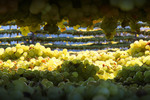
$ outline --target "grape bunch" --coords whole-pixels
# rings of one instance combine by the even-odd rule
[[[117,19],[113,17],[107,18],[109,17],[104,17],[104,18],[101,24],[101,28],[103,29],[106,36],[106,38],[111,39],[112,39],[115,34],[116,34],[115,30],[117,27],[117,25],[118,19]],[[108,29],[108,27],[109,27],[109,28]]]
[[[83,62],[77,59],[75,59],[71,61],[64,61],[60,67],[60,69],[57,69],[62,73],[64,73],[64,76],[70,80],[72,81],[76,81],[78,82],[84,80],[86,80],[90,77],[95,77],[93,78],[98,79],[98,76],[95,74],[99,71],[99,67],[92,64],[89,64],[88,60],[86,60]]]
[[[120,82],[125,85],[133,85],[131,84],[144,85],[149,84],[150,82],[149,77],[150,79],[150,70],[149,72],[150,67],[148,66],[140,66],[142,67],[136,66],[131,66],[133,67],[130,66],[128,67],[123,67],[123,68],[118,74],[115,79],[115,81]]]
[[[118,7],[122,10],[125,11],[129,11],[135,8],[136,7],[140,8],[143,7],[146,2],[146,0],[110,0],[110,4],[113,6]]]
[[[111,99],[116,99],[120,100],[125,99],[136,99],[138,100],[137,96],[130,91],[129,91],[122,86],[115,84],[110,81],[98,80],[97,81],[93,78],[89,78],[85,81],[76,82],[64,81],[66,82],[61,81],[57,82],[56,81],[60,79],[61,78],[59,78],[61,74],[57,72],[52,72],[44,71],[46,72],[34,71],[28,71],[21,69],[19,69],[16,73],[12,72],[8,73],[5,69],[5,72],[0,72],[1,77],[0,84],[0,99],[3,100],[9,99],[11,98],[12,100],[21,99],[34,99],[41,100],[39,99],[63,100],[61,99],[67,100],[65,99],[72,100],[77,100],[75,99],[84,100],[89,100],[94,99],[92,100],[102,99],[106,100],[108,99],[113,100]]]
[[[131,55],[137,57],[145,55],[149,55],[149,41],[140,40],[138,41],[133,42],[135,43],[130,44],[130,49],[126,51]]]

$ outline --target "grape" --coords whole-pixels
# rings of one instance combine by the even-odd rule
[[[144,79],[146,82],[150,82],[149,78],[150,76],[150,71],[145,71],[144,74],[145,79],[144,77]]]
[[[117,95],[118,91],[118,89],[116,85],[113,85],[109,87],[110,95],[113,95],[111,96],[116,95]]]
[[[67,72],[63,72],[64,77],[70,76],[69,75],[69,73]]]
[[[47,95],[49,99],[54,100],[60,100],[63,96],[63,92],[60,88],[54,87],[52,87],[48,89]]]
[[[20,77],[19,80],[26,82],[27,82],[27,79],[24,77]]]
[[[135,76],[132,78],[136,81],[142,81],[143,75],[142,77],[142,72],[138,71],[139,72],[136,72]]]
[[[122,9],[120,10],[127,11],[132,10],[134,8],[134,4],[133,0],[123,0],[119,1],[119,7]]]
[[[24,69],[20,68],[17,70],[17,74],[21,74],[20,75],[24,73]]]
[[[0,90],[0,99],[3,100],[9,100],[11,98],[9,98],[7,90],[1,87]]]
[[[92,100],[107,100],[107,98],[103,96],[99,95],[95,96]]]
[[[2,75],[1,78],[2,79],[5,81],[8,81],[9,79],[8,75]]]
[[[23,53],[23,49],[20,48],[16,51],[20,54],[22,54]]]
[[[67,54],[67,49],[63,49],[63,52],[66,56]]]
[[[16,52],[17,49],[14,47],[11,48],[13,52]]]
[[[27,36],[28,34],[29,32],[30,34],[30,31],[28,27],[29,26],[24,26],[26,27],[20,27],[20,32],[21,30],[22,35]]]
[[[149,55],[150,53],[150,51],[146,50],[145,53],[145,55]]]
[[[10,95],[12,99],[17,100],[22,99],[24,97],[22,92],[18,90],[14,90],[16,91],[12,91],[8,94]]]
[[[45,6],[46,4],[45,0],[39,0],[37,1],[33,0],[30,6],[30,11],[32,14],[36,14],[40,13]]]
[[[78,93],[71,93],[69,94],[67,99],[70,100],[84,100],[82,96]]]
[[[108,18],[110,17],[104,17],[104,18],[101,24],[101,28],[103,29],[105,34],[108,39],[112,38],[115,33],[116,33],[115,30],[117,27],[117,19],[116,19],[113,17]],[[109,30],[108,28],[109,26]]]
[[[34,51],[29,51],[28,54],[31,58],[32,57],[34,56]]]
[[[12,55],[14,53],[12,52],[10,47],[8,47],[7,49],[6,47],[6,51],[5,49],[6,53],[8,53],[10,55]]]
[[[52,85],[54,84],[46,79],[44,79],[40,82],[47,88],[54,86]]]
[[[74,72],[72,73],[73,77],[78,77],[78,73],[76,72]]]
[[[18,51],[17,53],[16,51],[15,56],[19,58],[21,55]]]
[[[32,26],[34,25],[30,26],[29,25],[29,29],[30,31],[35,33],[37,30],[40,30],[40,25],[39,24],[37,25]]]
[[[0,54],[1,56],[4,52],[4,49],[2,48],[0,48]]]

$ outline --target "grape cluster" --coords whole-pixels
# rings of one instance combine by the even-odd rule
[[[0,72],[1,77],[0,80],[0,99],[3,100],[10,99],[11,97],[11,100],[28,99],[35,99],[39,100],[43,99],[60,100],[64,99],[65,100],[77,100],[75,99],[84,100],[89,100],[94,99],[92,100],[102,99],[106,100],[108,99],[112,100],[113,99],[111,98],[120,100],[125,98],[127,99],[132,98],[137,99],[136,95],[135,95],[131,92],[127,91],[123,86],[117,85],[113,83],[110,81],[99,80],[95,81],[94,78],[89,77],[86,81],[74,82],[60,80],[60,76],[63,75],[57,72],[49,72],[47,71],[43,72],[37,71],[31,72],[33,71],[28,71],[21,69],[16,72],[17,73],[13,72],[8,73],[7,70]]]
[[[117,25],[118,19],[117,19],[113,17],[108,18],[110,17],[104,17],[104,18],[101,24],[101,28],[103,29],[106,36],[106,38],[112,39],[115,34],[116,34],[115,30],[117,27]],[[109,27],[109,28],[108,29],[108,27]]]
[[[65,68],[63,71],[66,72],[66,67],[71,68],[71,72],[67,68],[68,73],[78,78],[78,76],[80,76],[78,71],[76,71],[75,63],[79,64],[79,68],[83,69],[85,67],[86,72],[85,72],[85,76],[88,77],[87,73],[94,75],[93,72],[94,73],[101,79],[105,79],[105,80],[109,79],[113,79],[117,74],[119,70],[120,70],[124,67],[137,66],[149,66],[150,64],[149,58],[150,60],[148,45],[149,47],[149,42],[147,41],[139,40],[132,44],[130,49],[123,51],[118,50],[115,52],[109,52],[105,51],[101,52],[93,51],[82,51],[75,54],[72,54],[67,51],[67,49],[63,49],[63,51],[60,51],[56,50],[52,51],[50,48],[46,48],[38,43],[34,45],[27,46],[18,44],[14,47],[9,47],[5,49],[1,48],[0,51],[0,69],[18,69],[20,68],[32,70],[38,70],[42,71],[43,70],[47,70],[51,71],[56,70],[62,67]],[[98,66],[96,70],[94,66]],[[86,63],[84,65],[83,61],[84,62]],[[72,66],[73,67],[68,67],[68,66]],[[84,72],[82,72],[81,77],[82,75]]]
[[[144,6],[144,5],[146,2],[146,0],[110,0],[110,4],[113,6],[118,7],[122,10],[125,11],[129,11],[133,9],[134,7],[138,7],[139,8],[143,6]]]
[[[130,85],[134,84],[141,85],[145,85],[149,83],[150,83],[150,79],[149,81],[150,75],[150,70],[149,72],[150,67],[148,66],[140,66],[142,67],[136,66],[131,66],[133,67],[130,66],[128,67],[123,67],[123,68],[118,74],[115,79],[117,82],[121,82],[125,85]]]
[[[150,51],[149,46],[149,41],[146,41],[141,40],[137,41],[133,42],[135,43],[130,44],[130,48],[131,49],[127,50],[130,55],[137,57],[145,55],[149,55],[149,49]]]
[[[46,57],[51,57],[51,53],[52,53],[50,48],[46,48],[38,43],[36,45],[30,44],[32,45],[28,46],[17,44],[16,47],[8,47],[4,50],[2,47],[0,50],[2,51],[1,53],[1,57],[0,57],[2,60],[6,60],[10,59],[14,60],[15,59],[21,58],[22,60],[30,58],[41,57],[39,56]]]
[[[85,75],[87,78],[86,74],[89,73],[93,75],[98,72],[99,74],[98,73],[99,78],[105,79],[112,78],[110,79],[114,78],[114,77],[117,72],[117,71],[121,69],[121,66],[117,65],[118,64],[114,61],[109,59],[113,59],[114,58],[113,55],[110,55],[112,53],[107,54],[105,53],[101,53],[99,56],[99,53],[91,51],[87,51],[82,54],[72,55],[66,50],[68,49],[63,49],[63,51],[59,51],[57,50],[51,51],[51,49],[50,48],[46,48],[38,43],[36,45],[32,45],[28,46],[17,44],[16,47],[9,47],[5,49],[5,50],[1,48],[0,50],[1,52],[1,59],[0,68],[3,69],[18,69],[20,68],[34,70],[47,70],[52,71],[58,69],[59,67],[64,61],[67,62],[67,60],[71,60],[69,61],[72,62],[77,63],[75,62],[81,63],[81,66],[78,68],[81,68],[87,66],[87,70]],[[78,73],[74,72],[73,75],[78,76]],[[86,65],[82,64],[82,61],[84,61]],[[63,64],[63,66],[71,66],[67,64],[68,65]],[[98,66],[96,70],[94,66]],[[102,61],[97,61],[99,60],[104,60]],[[93,71],[93,72],[90,71],[94,70]],[[92,57],[95,56],[94,58]],[[98,70],[99,69],[101,70]]]
[[[89,64],[88,60],[85,60],[84,63],[82,61],[75,59],[71,61],[64,61],[64,62],[58,70],[60,70],[60,72],[64,73],[67,78],[72,81],[79,81],[86,80],[90,77],[95,77],[93,78],[98,79],[98,76],[95,74],[99,71],[99,67],[92,64]]]

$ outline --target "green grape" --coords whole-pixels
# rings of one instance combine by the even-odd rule
[[[78,60],[74,59],[72,62],[74,63],[72,64],[77,64]]]
[[[95,96],[94,96],[92,100],[106,100],[108,99],[104,96],[99,95]]]
[[[118,87],[117,86],[112,84],[113,85],[109,87],[110,95],[112,95],[113,96],[118,94]]]
[[[64,95],[62,90],[60,88],[56,87],[51,87],[49,88],[47,93],[48,99],[53,100],[60,100],[63,96]]]
[[[42,56],[43,55],[43,51],[38,51],[38,56]]]
[[[23,49],[25,52],[29,50],[29,47],[27,46],[23,46]]]
[[[69,75],[69,73],[67,72],[63,72],[63,76],[66,77],[70,76]]]
[[[32,95],[33,95],[34,91],[34,88],[29,86],[30,85],[26,85],[24,88],[24,92],[26,92]]]
[[[20,68],[17,70],[17,74],[21,75],[22,74],[25,72],[24,69]]]
[[[70,100],[84,100],[82,96],[78,93],[71,93],[69,94],[67,99]]]
[[[20,57],[22,55],[18,52],[16,52],[15,55],[16,57]]]
[[[41,81],[41,85],[42,84],[46,87],[48,88],[53,86],[53,83],[52,82],[47,80],[48,79],[44,79]]]
[[[64,89],[65,93],[69,94],[70,93],[76,88],[72,85],[67,85],[67,82],[66,85],[65,84]],[[69,83],[69,82],[68,81],[68,83]]]
[[[58,85],[58,87],[64,87],[65,86],[65,82],[60,82]]]
[[[9,76],[7,75],[2,75],[1,78],[2,79],[5,81],[8,81],[9,80]]]
[[[135,76],[133,78],[134,80],[139,82],[143,80],[143,77],[142,72],[138,71],[139,72],[136,72]]]
[[[17,72],[13,70],[9,73],[12,75],[15,75],[16,73]]]
[[[24,96],[22,92],[18,90],[13,91],[9,92],[9,94],[13,100],[19,100],[23,98]]]
[[[105,34],[108,39],[112,38],[115,33],[116,33],[115,30],[117,27],[117,21],[119,20],[113,17],[108,18],[110,17],[104,17],[102,23],[101,22],[101,27],[104,31]],[[109,28],[108,29],[108,27],[109,27]]]
[[[0,48],[0,54],[1,56],[4,52],[4,49],[2,48]]]
[[[148,82],[149,84],[150,80],[150,71],[145,71],[144,74],[144,78],[145,82]]]
[[[78,73],[76,72],[74,72],[72,73],[73,77],[78,77]]]
[[[149,77],[150,75],[150,71],[145,71],[144,73],[144,77]]]
[[[29,35],[27,34],[30,33],[30,31],[28,27],[29,26],[24,26],[26,27],[20,27],[21,34],[25,36]]]
[[[37,14],[41,12],[42,12],[42,8],[43,10],[46,4],[45,0],[41,0],[35,1],[33,0],[30,6],[30,9],[29,9],[32,14]]]
[[[24,53],[23,52],[23,50],[24,49],[21,48],[17,49],[17,52],[20,54]]]
[[[29,25],[29,29],[30,31],[35,33],[37,30],[40,30],[40,25],[39,24],[37,25],[32,26],[34,25],[30,26]]]
[[[109,97],[110,93],[108,89],[104,87],[105,88],[100,88],[100,90],[98,92],[99,95],[102,95],[106,97]]]
[[[33,53],[35,52],[30,50],[28,53],[29,56],[32,57],[36,54]]]
[[[44,86],[48,88],[53,86],[53,82],[49,81],[48,80]]]
[[[132,82],[133,78],[132,80],[132,77],[129,77],[125,80],[128,82]]]
[[[10,46],[9,48],[8,46],[5,51],[7,52],[5,53],[9,53],[11,50]]]
[[[21,77],[17,80],[20,80],[26,82],[27,82],[27,79],[25,77]]]
[[[134,8],[134,4],[133,0],[123,0],[119,1],[119,7],[122,9],[120,10],[127,11],[132,10]]]
[[[6,89],[1,87],[0,90],[0,99],[3,100],[10,100],[9,95],[8,97],[8,93]]]
[[[89,63],[88,59],[87,61],[86,59],[84,62],[84,65],[88,65]]]
[[[4,81],[5,80],[0,79],[0,85],[3,85]]]

